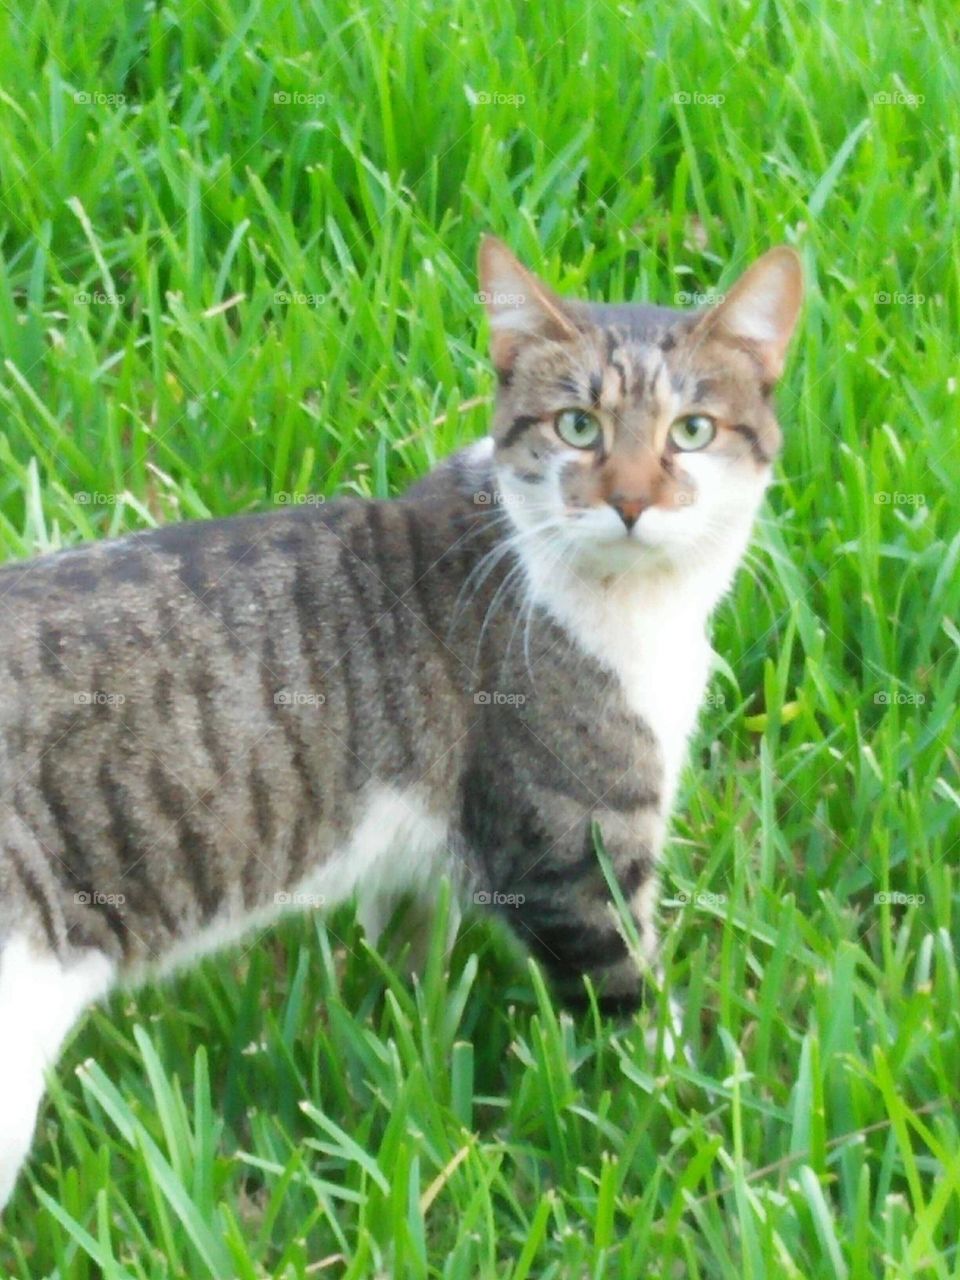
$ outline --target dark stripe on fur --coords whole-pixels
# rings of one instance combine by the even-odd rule
[[[381,703],[394,729],[395,746],[398,752],[398,765],[401,771],[409,770],[414,764],[416,757],[411,733],[415,712],[408,699],[408,683],[397,666],[396,654],[415,651],[415,645],[409,644],[408,637],[412,621],[406,603],[388,587],[390,599],[381,598],[383,609],[375,627],[382,645],[386,640],[386,648],[380,650],[379,658],[381,665]],[[371,550],[377,558],[377,567],[385,581],[390,571],[379,558],[386,549],[395,545],[398,540],[395,527],[384,523],[384,505],[372,502],[368,508],[368,519],[371,541]]]
[[[300,652],[310,672],[312,692],[323,695],[324,690],[324,666],[321,660],[317,642],[318,623],[322,607],[318,598],[317,583],[303,562],[298,562],[295,569],[291,595],[295,610],[298,629]]]
[[[252,814],[257,835],[262,844],[270,846],[276,836],[275,815],[271,800],[271,792],[258,765],[254,762],[249,769],[247,787],[251,802]]]
[[[416,511],[410,507],[403,507],[402,511],[410,560],[412,577],[411,590],[415,598],[419,615],[428,626],[432,626],[431,599],[427,578],[432,566],[429,562]]]
[[[746,440],[749,446],[751,454],[757,463],[768,464],[772,461],[772,457],[765,450],[757,432],[751,427],[745,424],[733,425],[732,430]]]
[[[620,379],[621,387],[621,399],[626,399],[627,393],[627,373],[624,365],[616,355],[612,355],[609,362],[611,366],[617,373]]]
[[[26,861],[12,845],[6,845],[4,851],[17,876],[36,908],[39,919],[52,952],[57,955],[60,950],[60,940],[57,932],[52,905],[43,886]]]
[[[339,570],[350,586],[355,607],[354,611],[359,620],[361,633],[357,644],[365,649],[366,666],[373,689],[380,692],[380,708],[390,725],[395,739],[399,741],[404,739],[404,728],[395,700],[390,691],[392,673],[384,642],[383,624],[384,604],[377,576],[352,547],[342,547],[339,559]],[[359,756],[359,735],[351,749]],[[369,507],[364,507],[365,522],[369,528]]]
[[[541,418],[537,416],[519,415],[510,424],[501,442],[502,447],[508,447],[512,445],[533,426],[540,422]]]
[[[560,982],[577,978],[586,973],[594,974],[623,960],[628,954],[623,938],[615,929],[602,929],[586,924],[571,911],[570,919],[559,923],[520,918],[525,933],[529,932],[531,948],[541,956],[554,978]]]
[[[169,670],[161,669],[158,673],[154,682],[151,701],[155,712],[160,719],[165,722],[169,721],[172,712],[173,682],[172,674]]]
[[[124,892],[120,882],[129,880],[139,886],[142,900],[139,910],[146,916],[156,914],[172,938],[178,934],[178,922],[167,908],[150,875],[148,864],[151,841],[135,819],[133,806],[126,788],[113,776],[108,762],[104,760],[98,772],[98,785],[107,813],[113,850],[120,864],[117,891]]]
[[[308,824],[302,813],[297,819],[293,827],[287,861],[288,882],[293,889],[300,880],[307,862],[309,850],[308,831]]]
[[[214,721],[214,698],[217,686],[210,669],[202,663],[194,667],[190,679],[190,686],[197,709],[202,746],[213,764],[219,778],[223,778],[230,770],[230,755],[222,743]]]
[[[150,767],[148,781],[151,792],[162,814],[175,828],[178,840],[181,866],[188,879],[205,922],[212,918],[220,904],[221,894],[214,882],[215,869],[218,860],[216,847],[189,812],[196,802],[175,778],[165,772],[158,762],[154,761]]]
[[[274,672],[278,661],[274,644],[269,633],[265,633],[261,652],[260,671],[260,684],[264,705],[270,725],[279,727],[287,743],[292,764],[301,782],[304,797],[314,813],[318,814],[322,808],[322,798],[312,771],[308,763],[307,748],[299,728],[299,712],[296,705],[277,703],[277,696],[284,687]]]
[[[63,674],[63,664],[60,652],[60,648],[63,637],[61,632],[48,624],[44,623],[40,628],[38,638],[40,663],[42,668],[47,674],[58,677]]]
[[[610,810],[626,811],[650,808],[659,804],[659,794],[656,789],[642,785],[631,777],[621,778],[612,785],[603,780],[604,760],[593,761],[595,774],[588,782],[569,769],[555,752],[534,733],[528,730],[524,736],[524,751],[529,753],[530,779],[533,784],[566,796],[575,802],[586,807],[605,807]],[[518,731],[527,727],[519,714],[513,723]]]

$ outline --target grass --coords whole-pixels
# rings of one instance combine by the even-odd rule
[[[959,687],[960,683],[957,379],[960,84],[951,5],[845,6],[814,0],[512,4],[437,0],[358,7],[343,0],[173,0],[161,6],[12,0],[0,10],[4,67],[0,104],[0,555],[7,559],[159,522],[237,512],[334,492],[390,494],[486,427],[491,386],[472,264],[480,231],[492,228],[563,291],[664,301],[720,288],[770,243],[795,242],[807,265],[810,300],[780,401],[787,445],[750,564],[717,617],[715,643],[724,660],[703,715],[666,857],[661,908],[668,986],[682,993],[693,1066],[645,1049],[643,1027],[562,1014],[538,977],[486,923],[465,929],[448,966],[438,941],[418,982],[366,945],[350,913],[296,922],[167,985],[118,996],[83,1022],[52,1081],[31,1163],[0,1229],[0,1274],[20,1280],[303,1277],[847,1278],[960,1277]]]

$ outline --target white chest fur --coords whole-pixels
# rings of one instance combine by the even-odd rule
[[[629,708],[649,726],[657,741],[665,765],[664,812],[669,812],[690,733],[696,721],[710,669],[710,646],[706,637],[706,620],[714,598],[696,578],[655,578],[639,583],[622,579],[607,587],[571,575],[533,583],[541,604],[560,622],[580,647],[617,673]]]
[[[705,635],[705,618],[695,610],[680,611],[675,603],[671,606],[662,604],[658,607],[641,607],[626,627],[621,622],[618,634],[608,623],[605,637],[607,659],[620,677],[629,706],[650,727],[660,746],[665,768],[664,808],[669,811],[691,731],[695,724],[709,673],[710,648]]]

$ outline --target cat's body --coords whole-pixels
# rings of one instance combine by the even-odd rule
[[[0,929],[6,934],[26,924],[55,955],[76,947],[101,949],[122,970],[166,963],[183,944],[195,947],[290,905],[383,890],[388,878],[416,885],[448,870],[472,894],[524,894],[520,918],[534,911],[538,885],[528,872],[555,839],[551,876],[569,861],[598,867],[586,836],[591,812],[626,813],[644,864],[622,868],[633,879],[649,875],[656,815],[663,812],[663,776],[655,741],[616,680],[540,610],[517,626],[520,591],[502,590],[512,558],[489,556],[503,540],[503,512],[476,499],[494,494],[489,461],[477,467],[467,454],[446,498],[377,503],[348,500],[226,521],[184,524],[0,570],[0,591],[14,623],[0,642],[0,658],[11,675],[0,704],[5,805]],[[386,858],[401,823],[413,857]]]
[[[709,670],[706,618],[733,576],[767,480],[776,428],[766,398],[799,298],[789,299],[775,334],[724,333],[680,312],[562,304],[490,241],[485,266],[502,388],[493,439],[450,458],[403,498],[390,502],[335,501],[238,519],[179,525],[0,569],[0,940],[0,1206],[29,1144],[43,1073],[77,1012],[112,985],[220,945],[286,910],[429,888],[448,873],[467,899],[497,908],[570,996],[584,995],[580,975],[589,974],[611,1007],[635,1005],[643,981],[613,916],[591,833],[596,822],[652,963],[655,868],[684,750]],[[641,426],[735,394],[755,412],[730,428],[711,465],[723,469],[724,498],[699,517],[712,477],[686,468]],[[552,422],[568,402],[605,429],[589,447],[558,442]],[[790,292],[793,257],[768,255],[765,279]],[[565,530],[594,522],[582,539]]]

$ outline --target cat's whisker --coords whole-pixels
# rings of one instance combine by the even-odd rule
[[[469,606],[502,559],[512,553],[526,540],[533,540],[557,522],[554,516],[538,525],[516,528],[513,533],[499,542],[482,557],[467,576],[455,602],[452,618],[451,627],[456,623]],[[469,590],[469,596],[463,597]]]
[[[522,574],[526,571],[522,556],[517,556],[516,562],[507,573],[495,592],[486,610],[480,630],[477,646],[477,654],[478,658],[486,631],[501,599],[505,599],[508,589],[518,574]],[[559,525],[555,519],[525,531],[530,535],[542,538],[543,534],[551,532]],[[512,549],[516,550],[522,540],[516,539]]]
[[[531,664],[530,651],[530,638],[535,611],[539,606],[529,574],[526,581],[527,612],[524,630],[524,659],[527,672],[530,677],[532,686],[536,689],[536,678]],[[568,548],[566,541],[562,536],[558,535],[556,541],[556,553],[547,566],[549,573],[561,563]]]
[[[523,588],[516,617],[505,651],[505,659],[509,654],[519,627],[524,623],[524,652],[528,675],[534,680],[529,658],[529,627],[537,602],[529,571],[529,567],[524,560],[522,564],[523,572]],[[540,550],[543,557],[551,556],[546,565],[549,573],[561,559],[568,546],[561,527],[547,532],[546,536],[541,543]],[[556,555],[550,556],[551,549],[559,548]]]

